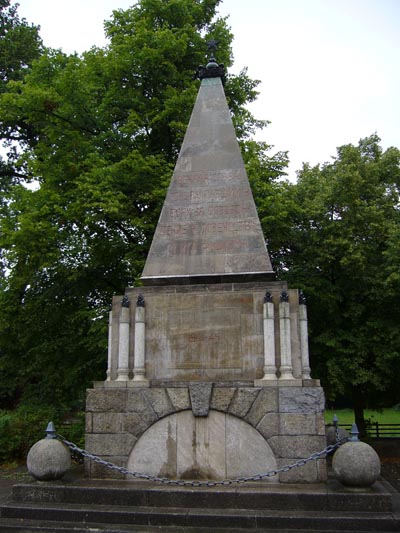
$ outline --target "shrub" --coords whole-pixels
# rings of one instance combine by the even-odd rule
[[[21,461],[25,459],[30,448],[34,443],[46,436],[45,430],[49,421],[54,421],[57,430],[60,427],[64,428],[62,432],[64,437],[75,442],[79,445],[83,444],[84,426],[84,413],[78,413],[71,417],[69,423],[65,423],[66,415],[50,407],[33,407],[23,405],[12,411],[0,410],[0,463],[8,463],[16,461]]]

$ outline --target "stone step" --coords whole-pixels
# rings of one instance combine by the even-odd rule
[[[141,481],[86,480],[76,478],[59,482],[46,483],[32,482],[15,485],[12,492],[12,500],[0,506],[0,532],[22,533],[59,531],[66,533],[78,533],[90,530],[104,532],[146,532],[163,531],[172,533],[189,532],[187,533],[242,531],[301,533],[307,531],[340,532],[400,531],[399,494],[383,479],[374,484],[370,491],[358,492],[346,490],[334,480],[329,480],[327,484],[305,485],[286,485],[261,482],[242,485],[216,487],[170,486]]]
[[[306,511],[297,511],[287,508],[285,512],[260,509],[220,509],[216,508],[206,509],[201,508],[128,506],[105,505],[57,504],[46,503],[36,504],[10,502],[1,508],[1,518],[59,522],[61,526],[74,521],[78,526],[84,525],[92,528],[92,524],[124,524],[132,527],[145,526],[170,526],[188,528],[227,528],[232,531],[238,528],[263,531],[285,529],[289,531],[297,531],[302,529],[314,531],[399,531],[399,522],[392,513],[350,512]]]
[[[392,487],[384,481],[375,483],[374,487],[368,492],[354,492],[346,491],[333,479],[326,484],[308,485],[288,485],[265,483],[261,482],[237,486],[209,487],[176,487],[147,482],[134,482],[94,480],[79,480],[72,483],[40,483],[34,482],[15,485],[12,491],[12,502],[37,503],[72,503],[70,504],[163,507],[236,509],[293,510],[343,512],[391,512],[394,496]]]
[[[90,532],[109,533],[196,533],[229,533],[233,531],[231,527],[227,528],[212,527],[212,528],[160,526],[136,526],[120,524],[105,525],[96,523],[80,526],[73,522],[60,524],[59,522],[10,519],[0,519],[0,531],[3,533],[86,533]],[[267,529],[263,528],[251,529],[234,528],[235,533],[288,533],[288,529]],[[310,533],[311,529],[297,529],[295,530],[290,530],[290,533]],[[336,529],[324,530],[324,533],[337,533]],[[357,530],[357,533],[371,533],[371,530]],[[354,533],[354,530],[341,530],[341,533]],[[391,533],[382,529],[378,529],[382,533]]]

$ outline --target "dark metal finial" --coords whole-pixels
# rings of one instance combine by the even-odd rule
[[[127,295],[124,295],[121,301],[121,306],[127,308],[131,307],[130,306],[130,304],[129,299]]]
[[[289,302],[289,296],[287,292],[286,291],[282,291],[280,297],[280,301],[283,302]]]
[[[272,303],[273,301],[272,295],[271,293],[267,291],[265,294],[264,299],[264,303]]]
[[[143,295],[140,294],[137,299],[137,304],[136,302],[137,307],[145,307],[145,301]]]
[[[206,43],[207,47],[207,53],[209,56],[207,66],[201,65],[198,67],[196,72],[195,77],[201,80],[205,78],[211,78],[220,77],[224,83],[225,79],[225,70],[223,64],[218,64],[216,60],[214,55],[219,41],[211,39]]]
[[[214,58],[215,52],[219,43],[220,42],[214,39],[209,39],[211,40],[206,43],[207,47],[207,51],[210,52],[212,58]]]
[[[300,290],[299,297],[299,304],[302,305],[306,305],[307,302],[306,297],[302,290]]]

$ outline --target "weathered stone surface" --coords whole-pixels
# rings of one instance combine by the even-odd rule
[[[250,409],[254,402],[260,390],[261,389],[255,388],[238,388],[235,392],[234,396],[230,404],[229,409],[229,413],[239,417],[244,418]]]
[[[126,433],[113,434],[86,434],[86,450],[96,455],[115,456],[127,456],[130,452],[132,447],[136,440],[136,439],[133,435]]]
[[[134,446],[128,462],[128,469],[143,472],[150,475],[187,479],[217,479],[258,474],[276,468],[277,463],[269,446],[259,433],[245,422],[235,417],[216,411],[210,411],[209,417],[194,417],[191,411],[182,411],[159,420],[147,430]]]
[[[279,481],[283,483],[316,483],[321,480],[319,480],[318,468],[315,460],[310,462],[301,467],[297,467],[292,469],[287,472],[283,472],[279,474]],[[280,468],[291,464],[294,462],[287,459],[278,459],[278,468]]]
[[[324,415],[323,413],[319,413],[321,414],[316,414],[316,431],[317,435],[325,435],[326,433],[326,429]]]
[[[263,436],[267,440],[273,436],[277,435],[279,430],[279,413],[267,413],[260,421],[256,428]]]
[[[124,412],[126,407],[126,391],[118,389],[91,389],[87,391],[86,410],[88,412]]]
[[[174,412],[174,408],[171,402],[166,390],[158,388],[148,389],[142,391],[143,396],[148,400],[157,416],[160,418]]]
[[[280,433],[284,435],[316,435],[316,415],[312,414],[302,414],[284,413],[280,413]]]
[[[200,417],[207,416],[209,412],[212,389],[213,386],[212,383],[189,383],[189,390],[192,410],[194,417]]]
[[[167,477],[176,477],[177,465],[177,428],[176,415],[170,415],[158,421],[149,428],[137,442],[132,451],[128,460],[127,467],[129,470],[138,471],[149,475]]]
[[[112,470],[100,464],[96,463],[92,461],[88,461],[85,465],[85,473],[87,477],[95,478],[100,479],[113,479],[118,480],[125,479],[125,475],[115,470]],[[102,459],[109,461],[111,460],[116,466],[126,467],[127,460],[127,456],[111,456],[113,457],[102,456]]]
[[[85,417],[85,432],[90,433],[92,432],[92,413],[88,412],[86,412]]]
[[[322,436],[313,436],[307,435],[305,436],[277,436],[271,437],[268,441],[276,457],[297,459],[306,458],[312,454],[323,450],[326,446],[325,438]]]
[[[251,476],[267,472],[276,469],[277,462],[271,448],[261,435],[252,427],[244,421],[232,416],[226,415],[226,463],[227,467],[226,478],[235,478],[243,476]],[[267,481],[276,482],[278,478],[275,477],[266,479]]]
[[[325,401],[323,389],[319,387],[314,388],[308,387],[309,388],[295,387],[283,387],[279,389],[279,411],[283,413],[302,413],[306,414],[311,413],[321,413],[324,409]]]
[[[157,418],[153,412],[153,417],[144,417],[143,414],[135,413],[127,413],[123,414],[122,423],[122,432],[126,432],[130,433],[136,437],[138,437],[142,435],[144,431],[146,431],[151,424],[157,420]]]
[[[322,458],[316,461],[317,466],[318,480],[321,482],[326,482],[328,478],[327,465],[326,458]]]
[[[178,413],[177,422],[177,477],[185,479],[219,479],[225,476],[226,453],[225,449],[226,437],[226,428],[225,415],[215,411],[210,411],[209,416],[205,417],[197,417],[190,411]]]
[[[360,441],[353,442],[351,441],[344,444],[335,452],[332,462],[333,475],[342,483],[346,486],[363,488],[369,487],[378,479],[381,470],[381,466],[379,457],[375,450],[369,445]]]
[[[169,397],[175,410],[175,411],[179,411],[183,410],[190,409],[191,406],[188,389],[186,387],[182,388],[168,388],[167,391]]]
[[[157,420],[158,416],[155,412],[150,402],[143,396],[142,391],[135,390],[131,390],[127,392],[128,396],[127,401],[127,413],[134,413],[138,414],[141,418],[146,427]]]
[[[277,400],[278,396],[277,387],[271,388],[262,388],[259,392],[251,408],[244,419],[253,426],[257,426],[257,425],[265,415],[266,413],[273,412],[277,412]]]
[[[263,301],[266,291],[273,293],[274,301],[278,302],[283,283],[270,281],[264,284],[257,282],[227,283],[150,287],[137,287],[127,290],[130,301],[136,301],[140,293],[146,301],[146,377],[154,387],[155,382],[164,383],[164,387],[170,387],[169,382],[210,381],[216,382],[253,381],[263,377],[264,360],[263,345]],[[293,357],[300,357],[296,350],[299,345],[298,332],[295,328],[291,333],[294,350]],[[130,367],[132,371],[134,358],[133,335],[131,335],[130,358]],[[124,382],[107,381],[103,383],[105,389],[115,383],[118,391]],[[113,369],[118,359],[118,350],[113,349],[111,358]],[[275,323],[276,345],[279,346],[279,324]],[[290,314],[295,316],[299,309],[295,304]],[[125,384],[128,389],[137,382],[129,381]],[[296,386],[295,380],[290,380],[290,386]],[[273,384],[282,386],[281,379]],[[132,333],[134,329],[134,317],[132,317]],[[295,299],[289,290],[290,298]]]
[[[120,433],[122,428],[121,425],[121,420],[122,414],[118,413],[93,413],[93,418],[92,433]]]
[[[167,195],[143,272],[142,279],[145,284],[157,283],[160,279],[170,283],[179,283],[180,278],[220,276],[233,274],[250,275],[272,275],[273,271],[252,195],[220,78],[202,80],[201,85]]]
[[[220,387],[214,387],[213,389],[211,401],[211,408],[220,411],[227,412],[229,408],[230,403],[234,395],[236,388]]]
[[[71,466],[71,458],[69,450],[62,442],[57,439],[49,439],[45,438],[35,443],[28,452],[27,461],[27,468],[29,473],[36,479],[40,481],[48,481],[61,479]]]

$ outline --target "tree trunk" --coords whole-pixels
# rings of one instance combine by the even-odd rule
[[[353,407],[355,418],[355,422],[357,426],[359,433],[359,438],[365,438],[367,434],[366,431],[366,422],[364,416],[364,410],[366,406],[365,397],[361,390],[355,387],[352,392],[353,403]]]

